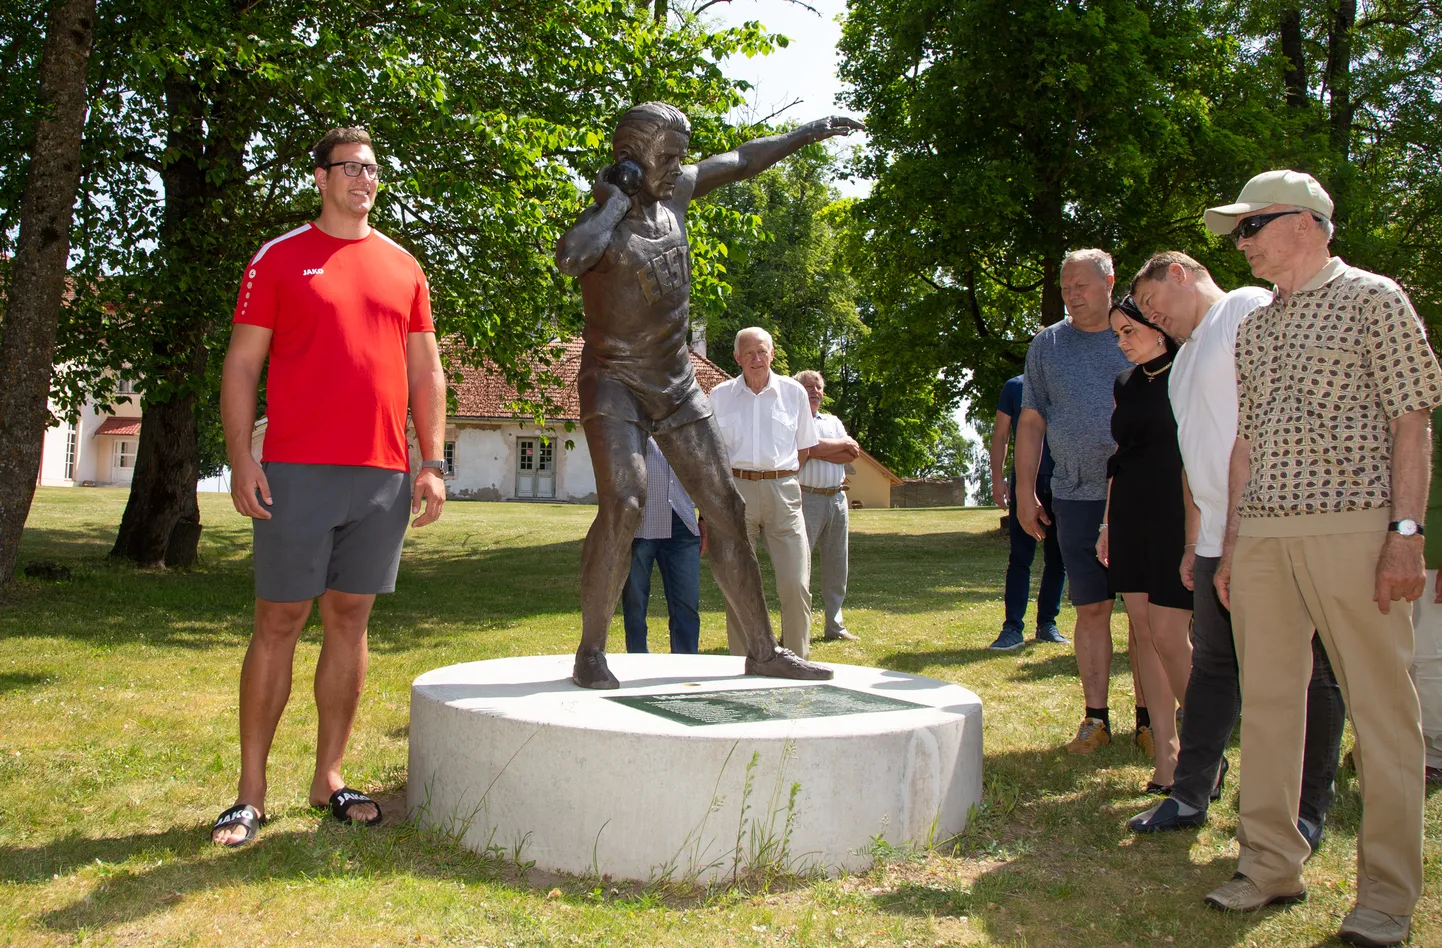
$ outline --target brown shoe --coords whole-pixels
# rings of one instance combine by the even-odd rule
[[[1306,889],[1290,893],[1264,892],[1253,881],[1238,872],[1231,880],[1206,896],[1204,901],[1208,906],[1221,911],[1236,912],[1251,912],[1272,904],[1292,904],[1306,900]]]
[[[843,628],[834,633],[824,635],[821,641],[858,641],[859,637]]]
[[[1410,931],[1410,915],[1393,915],[1358,905],[1348,914],[1341,925],[1338,934],[1341,940],[1350,944],[1379,948],[1398,945],[1408,938]]]
[[[1091,754],[1100,747],[1111,743],[1111,736],[1105,722],[1099,718],[1085,717],[1082,722],[1076,737],[1066,745],[1067,752],[1071,754]]]
[[[1149,759],[1155,757],[1155,744],[1152,728],[1148,725],[1139,725],[1134,736],[1134,743]]]

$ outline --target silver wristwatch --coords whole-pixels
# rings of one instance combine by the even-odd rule
[[[1413,519],[1405,518],[1389,523],[1388,528],[1389,532],[1395,532],[1402,536],[1407,537],[1420,535],[1424,535],[1424,530],[1423,526]]]
[[[420,466],[420,469],[433,468],[444,474],[445,468],[445,462],[442,460],[423,460]]]

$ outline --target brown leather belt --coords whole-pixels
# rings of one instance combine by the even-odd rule
[[[798,470],[770,471],[753,471],[732,468],[733,476],[746,480],[773,480],[797,475]]]
[[[802,485],[801,490],[806,493],[810,493],[825,496],[833,496],[847,489],[844,485],[836,488],[821,488]]]

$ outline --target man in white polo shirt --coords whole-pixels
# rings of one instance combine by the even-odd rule
[[[1187,520],[1187,546],[1180,566],[1182,582],[1194,592],[1192,667],[1186,692],[1180,751],[1170,797],[1128,822],[1133,833],[1152,833],[1200,826],[1206,823],[1209,799],[1219,791],[1226,764],[1224,752],[1239,719],[1241,699],[1238,664],[1229,611],[1219,601],[1213,580],[1220,559],[1227,512],[1228,461],[1236,435],[1238,404],[1234,350],[1239,325],[1257,308],[1272,301],[1271,291],[1250,286],[1224,293],[1201,264],[1184,253],[1171,251],[1155,254],[1133,279],[1132,294],[1145,315],[1182,343],[1172,368],[1169,389],[1191,502]],[[1331,803],[1345,712],[1339,688],[1319,638],[1312,636],[1313,675],[1308,690],[1305,748],[1298,826],[1314,850],[1320,844],[1325,818]]]
[[[823,573],[824,639],[830,641],[857,640],[845,627],[842,618],[842,606],[845,598],[849,567],[849,503],[843,484],[846,476],[845,465],[859,458],[860,445],[847,434],[844,424],[834,415],[820,410],[825,388],[823,376],[815,370],[803,370],[792,377],[805,388],[818,438],[799,474],[806,530],[814,563],[819,561]]]
[[[796,475],[818,440],[805,388],[794,380],[770,371],[775,349],[769,332],[754,326],[737,333],[733,353],[744,374],[717,385],[708,396],[728,451],[735,485],[745,502],[747,532],[754,548],[758,535],[764,534],[775,573],[782,614],[782,644],[804,660],[809,653],[810,595],[810,555],[802,509],[802,494]],[[727,615],[728,644],[732,655],[746,655],[748,638],[728,604]]]

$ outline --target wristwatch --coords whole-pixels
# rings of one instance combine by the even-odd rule
[[[1388,528],[1389,532],[1395,532],[1404,537],[1421,536],[1425,533],[1423,525],[1412,519],[1402,519],[1388,523]]]
[[[445,468],[445,463],[441,460],[423,460],[420,466],[421,469],[433,468],[444,474]]]

